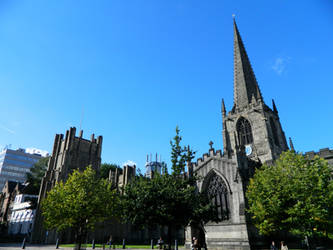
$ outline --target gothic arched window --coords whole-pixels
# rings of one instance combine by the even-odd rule
[[[219,175],[218,177],[215,173],[210,179],[207,189],[207,193],[208,197],[214,206],[216,213],[217,216],[219,220],[228,220],[229,218],[228,191],[227,187],[225,183]]]
[[[249,121],[242,117],[238,120],[236,127],[238,135],[239,142],[242,146],[243,145],[249,144],[253,142],[252,130]]]
[[[274,142],[276,145],[279,145],[279,143],[276,127],[272,117],[270,117],[270,125],[272,130]]]

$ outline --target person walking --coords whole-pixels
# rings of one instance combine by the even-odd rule
[[[163,237],[160,237],[157,243],[158,243],[159,247],[159,249],[163,249],[164,242],[162,238]]]
[[[192,242],[192,250],[198,250],[199,246],[198,239],[195,237],[193,237]]]
[[[278,248],[276,246],[274,241],[272,241],[270,248],[270,250],[278,250]]]
[[[285,245],[284,241],[281,241],[281,250],[288,250],[288,248],[286,244]]]

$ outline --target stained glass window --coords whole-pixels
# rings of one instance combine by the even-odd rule
[[[228,190],[226,185],[224,181],[223,181],[221,177],[214,174],[210,179],[207,190],[207,194],[213,205],[214,205],[217,216],[220,220],[228,220],[229,218],[228,196]]]

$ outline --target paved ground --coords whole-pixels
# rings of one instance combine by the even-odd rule
[[[30,250],[41,250],[45,249],[46,250],[51,249],[55,249],[55,245],[33,245],[27,244],[25,249]],[[2,243],[0,244],[0,248],[1,250],[5,249],[9,249],[13,250],[18,249],[22,249],[21,244],[10,244]],[[65,249],[69,250],[71,248],[58,248],[64,250]]]
[[[27,244],[25,248],[27,250],[48,250],[55,249],[55,245],[33,245]],[[22,249],[21,244],[14,244],[0,243],[0,250],[4,250],[6,249],[11,250]],[[64,247],[59,247],[60,250],[70,250],[73,248],[67,248],[69,247],[63,248]],[[148,250],[146,249],[134,249],[137,250]],[[86,248],[86,250],[91,249],[93,248]],[[110,248],[106,247],[105,250],[109,249]],[[95,248],[100,250],[103,248]],[[83,249],[85,248],[80,248]]]

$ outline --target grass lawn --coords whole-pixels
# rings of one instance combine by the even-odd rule
[[[126,245],[126,249],[151,249],[151,246],[149,245]],[[74,244],[61,244],[58,246],[63,247],[73,248],[76,245]],[[92,244],[83,244],[80,246],[87,248],[92,248]],[[116,249],[121,249],[122,247],[122,245],[112,245],[112,250],[115,246]],[[101,244],[95,244],[95,247],[97,248],[101,248],[104,246]],[[105,249],[109,249],[109,245],[105,245]],[[156,246],[154,246],[154,249],[158,249],[158,247]],[[183,248],[185,246],[179,246],[179,248]]]
[[[138,248],[145,249],[149,249],[152,247],[149,245],[126,245],[126,248]],[[61,244],[58,246],[63,247],[67,247],[72,248],[76,245],[74,244]],[[92,244],[83,244],[80,246],[87,248],[92,248]],[[101,244],[95,244],[95,247],[97,248],[101,248],[104,246]],[[122,248],[122,245],[112,245],[112,250],[113,248],[113,247],[118,248]],[[105,245],[105,249],[109,249],[109,245]]]
[[[126,249],[151,249],[151,246],[149,245],[126,245]],[[63,247],[73,248],[76,245],[74,244],[61,244],[58,246]],[[88,248],[92,249],[92,244],[82,244],[82,247]],[[112,246],[111,250],[112,248],[113,250],[113,246],[115,246],[116,249],[122,249],[122,245],[113,245]],[[101,244],[95,244],[95,247],[97,248],[101,248],[104,246]],[[180,244],[179,249],[184,249],[184,246]],[[109,245],[105,245],[105,248],[106,250],[109,249]],[[303,249],[288,249],[291,250],[305,250]],[[154,249],[158,249],[158,247],[156,246],[154,246]]]

